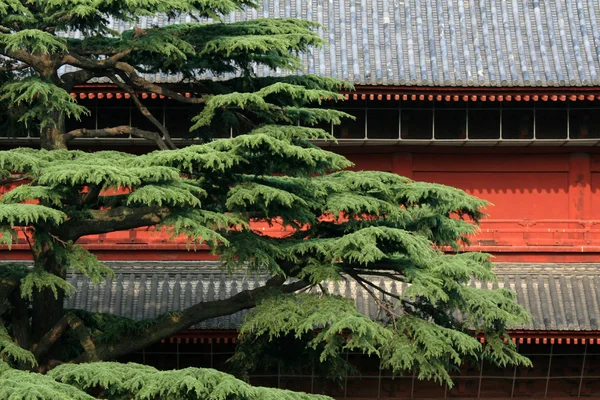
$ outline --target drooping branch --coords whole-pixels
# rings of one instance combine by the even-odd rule
[[[156,225],[169,215],[170,211],[168,208],[156,207],[143,207],[139,208],[119,207],[105,210],[88,210],[92,217],[83,219],[73,219],[63,223],[57,231],[50,232],[66,241],[71,240],[75,241],[82,236],[97,234],[101,234]]]
[[[149,110],[146,106],[144,106],[135,92],[135,91],[125,84],[118,80],[116,76],[111,76],[110,78],[113,83],[130,95],[134,103],[140,112],[160,131],[163,136],[164,140],[168,146],[172,149],[177,149],[171,138],[170,134],[165,126],[159,122]]]
[[[392,293],[377,285],[376,285],[368,280],[363,278],[359,275],[351,272],[347,272],[349,276],[350,276],[354,279],[362,286],[365,284],[371,286],[372,289],[380,292],[392,298],[394,298],[398,300],[402,300],[400,296]],[[370,290],[369,293],[371,293]]]
[[[196,324],[209,319],[233,314],[243,310],[255,307],[260,298],[271,291],[278,291],[282,293],[292,293],[309,286],[309,282],[301,281],[285,284],[285,278],[278,276],[267,281],[266,285],[250,290],[243,291],[227,299],[198,303],[172,316],[160,320],[144,333],[121,338],[118,342],[104,345],[98,345],[95,350],[99,360],[113,360],[130,353],[139,350],[189,327]],[[83,354],[72,362],[85,362],[87,355]]]
[[[400,274],[395,274],[379,270],[379,268],[385,266],[382,264],[377,264],[376,270],[367,269],[351,268],[344,268],[344,272],[353,273],[361,275],[369,275],[383,277],[396,281],[405,282],[406,280],[404,276]]]
[[[145,139],[154,142],[162,150],[168,150],[169,148],[158,133],[124,125],[114,127],[99,129],[93,129],[89,130],[84,128],[70,131],[65,134],[66,142],[72,141],[76,138],[85,137],[110,137],[118,135],[127,134],[136,137]]]

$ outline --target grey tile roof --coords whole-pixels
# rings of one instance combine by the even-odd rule
[[[257,18],[292,17],[315,21],[323,26],[317,32],[327,41],[325,46],[302,55],[308,73],[344,79],[361,85],[425,86],[446,87],[528,87],[579,86],[600,86],[600,2],[596,0],[330,0],[262,0],[258,10],[251,9],[225,16],[225,22],[245,20]],[[141,19],[138,25],[144,27],[190,21],[186,16],[171,20],[159,16]],[[178,76],[156,75],[149,77],[158,82],[178,81]],[[130,29],[131,25],[114,20],[112,28],[119,30]],[[273,71],[260,68],[257,73],[264,76],[281,74],[281,71]]]
[[[76,294],[67,300],[67,308],[80,308],[95,312],[106,312],[137,319],[151,318],[161,313],[182,309],[198,302],[227,298],[243,290],[254,288],[265,283],[267,276],[240,274],[226,276],[213,262],[195,263],[161,262],[130,262],[111,264],[116,273],[116,279],[94,286],[86,279],[76,274],[70,274],[68,279],[77,289]],[[532,322],[527,326],[512,328],[541,331],[600,331],[600,264],[497,264],[496,271],[499,278],[499,287],[509,287],[517,293],[518,300],[533,316]],[[371,297],[354,282],[342,282],[328,285],[332,293],[353,297],[359,310],[364,314],[376,318],[380,317],[380,311]],[[240,325],[244,312],[207,321],[193,327],[197,329],[235,329]],[[377,277],[374,281],[392,293],[402,292],[402,284]],[[470,283],[482,287],[479,282]]]

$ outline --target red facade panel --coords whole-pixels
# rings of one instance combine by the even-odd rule
[[[414,172],[414,180],[439,183],[460,188],[469,193],[492,203],[486,210],[490,219],[559,219],[568,218],[569,197],[568,192],[568,174],[564,172],[480,172],[479,165],[473,165],[471,172],[446,172],[442,169],[436,172]]]

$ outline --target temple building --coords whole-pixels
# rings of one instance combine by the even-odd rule
[[[515,327],[512,333],[521,353],[531,358],[534,368],[496,368],[484,364],[453,373],[453,389],[409,376],[394,378],[368,357],[348,353],[360,372],[337,386],[312,373],[288,376],[277,371],[251,378],[252,383],[325,394],[341,399],[478,398],[600,398],[600,2],[593,0],[404,0],[263,0],[260,8],[224,16],[225,22],[264,17],[296,17],[316,22],[327,45],[303,55],[307,73],[351,81],[357,90],[344,93],[348,101],[332,105],[357,117],[336,126],[325,126],[339,141],[316,143],[349,158],[358,170],[384,170],[419,180],[455,186],[492,203],[469,250],[493,254],[500,287],[510,287],[533,317],[529,326]],[[184,243],[170,243],[140,230],[88,237],[82,242],[115,269],[116,279],[95,286],[75,273],[68,280],[79,289],[69,301],[69,306],[142,319],[202,301],[227,297],[265,282],[263,276],[224,276],[207,251],[188,252]],[[204,323],[130,357],[134,361],[171,369],[195,366],[220,368],[234,350],[241,314]],[[102,82],[78,86],[72,95],[93,112],[79,124],[97,128],[124,124],[153,129],[131,102],[130,95]],[[186,123],[195,110],[157,95],[141,93],[142,100],[163,122],[180,146],[192,143]],[[77,139],[79,148],[108,148],[140,152],[150,150],[152,145],[134,137]],[[330,289],[354,297],[359,310],[377,319],[377,306],[366,293],[348,283]],[[0,138],[0,148],[39,145],[35,132]],[[19,243],[10,251],[0,251],[0,260],[30,259],[27,243]],[[140,21],[140,27],[180,22],[159,17]],[[178,76],[157,75],[151,79],[177,87]],[[255,72],[261,76],[279,75],[282,71],[261,69]],[[133,26],[114,21],[115,29],[129,29]],[[244,133],[232,129],[224,137]],[[379,285],[393,285],[383,279]]]

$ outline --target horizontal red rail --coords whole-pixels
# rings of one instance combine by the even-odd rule
[[[526,219],[489,219],[482,222],[478,233],[470,237],[474,247],[525,247],[536,246],[585,247],[594,248],[600,246],[600,220],[580,220],[558,219],[530,220]],[[79,242],[89,248],[96,250],[105,248],[115,249],[122,248],[128,250],[147,248],[177,250],[187,250],[187,245],[185,239],[171,241],[169,234],[143,229],[139,229],[82,237]],[[254,228],[264,234],[276,237],[286,236],[291,232],[278,227],[265,224],[253,224]],[[20,231],[15,248],[21,249],[28,245],[25,235]]]

